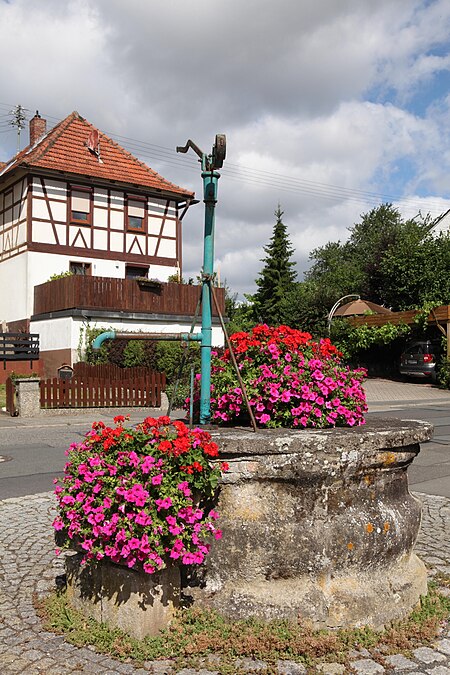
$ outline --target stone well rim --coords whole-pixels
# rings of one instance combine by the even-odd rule
[[[285,428],[267,429],[258,429],[255,433],[246,427],[225,427],[210,432],[214,441],[218,443],[220,455],[268,455],[291,454],[320,451],[340,455],[351,450],[370,452],[376,452],[383,450],[401,451],[405,448],[422,443],[431,439],[434,428],[429,422],[422,420],[403,419],[383,417],[369,420],[361,426],[320,429],[289,429]]]

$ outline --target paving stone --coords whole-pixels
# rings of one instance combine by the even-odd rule
[[[136,668],[133,665],[121,662],[117,662],[117,673],[118,673],[125,675],[133,674]]]
[[[337,663],[323,663],[316,666],[317,670],[325,675],[342,675],[345,673],[346,669],[344,665]]]
[[[307,672],[305,667],[301,664],[297,663],[293,661],[285,660],[281,661],[280,659],[277,664],[277,671],[278,675],[302,675]]]
[[[49,658],[44,658],[32,664],[34,665],[34,666],[39,672],[49,674],[54,672],[54,668],[55,664],[54,660],[53,660]]]
[[[414,650],[413,653],[414,657],[419,661],[426,664],[431,664],[437,662],[442,662],[446,660],[446,658],[443,654],[439,653],[432,649],[427,647],[422,647]]]
[[[28,666],[29,665],[25,658],[16,658],[14,662],[9,665],[9,671],[12,673],[22,673]]]
[[[367,649],[363,648],[357,650],[353,650],[355,649],[349,650],[349,658],[354,659],[371,658],[371,654],[370,653]]]
[[[446,638],[443,639],[439,640],[438,640],[435,645],[436,650],[450,656],[450,639]]]
[[[23,646],[19,643],[14,646],[9,646],[8,652],[11,654],[17,654],[15,655],[22,654],[23,650]]]
[[[235,662],[235,666],[245,670],[248,672],[256,672],[260,671],[264,672],[267,668],[267,664],[263,661],[256,659],[249,658],[245,657],[246,658],[237,659]]]
[[[144,662],[144,668],[147,668],[149,672],[155,675],[173,675],[175,671],[174,670],[172,661],[164,660],[158,661]]]
[[[111,672],[110,670],[106,670],[101,664],[92,662],[85,666],[87,672],[91,673],[89,674],[100,675]],[[137,673],[135,669],[133,669],[133,673]],[[146,672],[148,671],[143,671]]]
[[[33,649],[26,649],[23,652],[24,657],[26,657],[29,662],[31,662],[35,661],[42,656],[42,653],[37,650]]]
[[[61,636],[53,636],[53,639],[46,641],[42,646],[43,650],[48,654],[59,651],[61,648],[61,646],[64,642],[64,638]]]
[[[397,669],[401,670],[405,670],[405,671],[413,669],[417,667],[417,663],[414,662],[406,658],[402,655],[398,654],[384,657],[387,664]]]
[[[17,655],[9,652],[5,653],[3,653],[2,656],[1,663],[3,667],[8,665],[12,663],[17,659]]]
[[[177,675],[172,661],[148,661],[140,668],[97,653],[93,648],[79,648],[64,642],[64,638],[43,630],[32,606],[31,597],[38,587],[44,592],[55,587],[55,577],[63,573],[63,557],[55,560],[52,526],[54,497],[48,494],[0,501],[0,675],[109,675]],[[433,570],[450,569],[450,499],[420,495],[424,505],[423,527],[419,537],[417,551]],[[391,672],[412,675],[450,675],[450,627],[446,627],[433,648],[423,647],[414,651],[414,658],[407,659],[401,655],[385,656],[386,668]],[[353,651],[351,669],[360,675],[384,672],[383,668],[373,660],[366,649]],[[220,656],[211,655],[200,662],[198,670],[184,669],[185,674],[209,675],[220,670]],[[305,667],[294,662],[280,659],[276,669],[278,675],[303,675],[308,671]],[[268,668],[264,662],[252,659],[239,659],[242,669],[249,673],[263,673]],[[321,663],[317,670],[325,675],[342,675],[349,671],[339,663]],[[19,527],[24,536],[19,542],[16,533]]]
[[[360,659],[351,663],[351,667],[356,671],[357,675],[375,675],[378,673],[384,673],[385,671],[384,667],[379,664],[371,659]]]
[[[215,667],[219,666],[221,662],[221,658],[219,655],[215,654],[207,654],[206,656],[199,659],[199,663],[202,667],[205,666],[208,668],[211,667]]]

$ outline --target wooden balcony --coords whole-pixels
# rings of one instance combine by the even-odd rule
[[[162,283],[156,286],[139,284],[135,279],[120,279],[116,278],[74,275],[47,282],[34,288],[34,316],[64,310],[76,309],[89,310],[99,310],[115,312],[145,313],[167,315],[194,316],[200,292],[200,286],[174,283]],[[225,292],[223,288],[217,288],[216,293],[222,315],[225,310]],[[218,314],[213,306],[213,316]]]

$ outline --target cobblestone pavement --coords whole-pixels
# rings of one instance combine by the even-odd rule
[[[214,661],[209,662],[209,669],[196,670],[186,669],[176,672],[168,662],[151,662],[141,668],[106,657],[88,648],[77,648],[64,642],[64,638],[43,630],[32,606],[32,593],[44,594],[54,587],[56,576],[62,573],[62,559],[55,559],[51,523],[54,505],[52,493],[47,493],[0,501],[0,675],[24,674],[28,675],[91,674],[137,674],[152,673],[156,675],[214,675]],[[326,675],[337,675],[348,672],[364,675],[391,673],[450,675],[450,631],[447,626],[446,632],[436,642],[433,648],[423,647],[416,649],[410,658],[399,655],[384,657],[384,667],[371,658],[369,652],[361,651],[353,653],[351,671],[338,664],[322,663],[316,670]],[[420,495],[424,503],[424,515],[421,533],[416,550],[433,572],[450,573],[450,500],[443,497]],[[239,669],[249,673],[264,673],[265,663],[250,659],[239,659]],[[279,675],[296,675],[307,672],[302,666],[286,660],[278,663]]]

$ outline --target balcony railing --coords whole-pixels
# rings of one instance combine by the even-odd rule
[[[117,311],[141,313],[194,316],[200,292],[200,286],[172,283],[163,283],[156,287],[141,285],[134,279],[120,279],[116,278],[74,275],[47,282],[34,288],[34,316],[38,315],[72,309]],[[217,288],[216,293],[222,315],[224,314],[225,300],[225,292],[223,288]],[[218,315],[214,306],[212,315]]]

